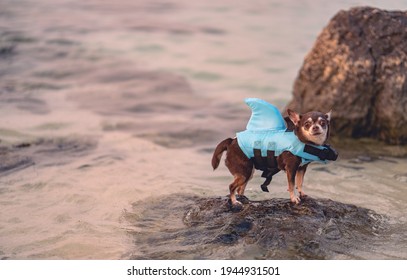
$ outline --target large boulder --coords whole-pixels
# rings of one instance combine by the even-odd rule
[[[287,107],[302,112],[314,110],[327,111],[333,108],[333,130],[337,135],[356,138],[363,137],[369,137],[385,141],[391,144],[407,144],[407,84],[406,80],[407,72],[407,12],[397,11],[388,11],[367,7],[357,7],[346,11],[341,11],[336,14],[318,37],[314,46],[306,58],[295,82],[293,92],[294,97]]]

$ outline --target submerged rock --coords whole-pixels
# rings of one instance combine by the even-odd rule
[[[4,147],[0,147],[0,176],[7,174],[10,172],[14,172],[18,170],[21,170],[34,164],[33,160],[29,157],[11,153],[10,151],[11,150]]]
[[[70,137],[64,137],[48,139],[37,139],[30,142],[24,142],[13,145],[0,145],[0,177],[19,171],[34,165],[39,166],[62,165],[72,161],[72,157],[79,157],[85,155],[90,151],[97,147],[97,141],[90,137],[68,136]]]
[[[135,238],[137,252],[131,253],[130,259],[238,259],[244,258],[263,259],[345,259],[362,258],[366,255],[375,256],[375,244],[384,233],[388,224],[387,218],[368,209],[325,199],[307,199],[298,205],[294,205],[287,199],[274,199],[263,201],[255,201],[245,205],[241,212],[232,212],[226,198],[204,198],[177,196],[172,196],[161,200],[148,203],[148,208],[140,209],[140,205],[134,205],[135,209],[125,214],[127,221],[135,227],[134,231],[129,231]]]
[[[353,137],[369,137],[385,141],[392,144],[407,144],[407,87],[407,12],[397,11],[388,11],[367,7],[358,7],[338,12],[320,34],[314,46],[305,59],[294,85],[293,99],[287,107],[302,112],[314,110],[325,111],[333,109],[333,131],[340,136]]]

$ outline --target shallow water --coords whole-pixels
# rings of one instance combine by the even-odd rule
[[[165,223],[151,201],[166,201],[180,193],[212,198],[226,195],[230,177],[224,165],[213,174],[210,166],[211,150],[221,140],[244,128],[250,113],[241,100],[249,96],[261,97],[282,108],[291,98],[291,87],[304,57],[322,28],[338,10],[370,2],[352,1],[326,4],[321,1],[219,1],[209,3],[193,1],[147,1],[58,0],[24,1],[0,0],[0,206],[0,259],[114,259],[134,257],[141,247],[138,237],[155,228],[159,232],[167,226],[182,224],[177,213],[171,213]],[[326,198],[367,208],[389,218],[391,232],[377,242],[377,249],[357,253],[360,258],[407,258],[405,205],[407,201],[407,160],[403,158],[372,158],[362,157],[343,158],[327,166],[313,165],[305,181],[305,190],[311,197]],[[287,196],[284,174],[278,174],[273,180],[269,194],[262,193],[258,186],[262,180],[257,175],[247,188],[247,196],[255,201]],[[177,245],[169,243],[164,246],[169,258],[200,258],[189,253],[179,255]],[[390,9],[403,9],[403,1],[373,1],[369,4]],[[190,199],[175,199],[169,210],[185,213]],[[244,259],[257,256],[236,246],[237,255]],[[215,250],[205,254],[206,259],[226,257]]]

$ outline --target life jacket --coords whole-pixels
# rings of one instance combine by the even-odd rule
[[[268,191],[267,186],[271,181],[273,175],[280,171],[277,166],[276,157],[285,151],[288,151],[301,158],[302,165],[312,162],[316,162],[327,163],[328,160],[336,160],[338,156],[337,152],[328,145],[316,145],[306,144],[300,141],[293,131],[289,131],[283,118],[279,110],[273,105],[263,100],[256,98],[247,98],[244,102],[252,109],[252,114],[245,131],[239,132],[236,135],[238,144],[241,149],[248,158],[254,161],[255,168],[263,171],[263,177],[267,178],[265,183],[262,186],[263,191]]]

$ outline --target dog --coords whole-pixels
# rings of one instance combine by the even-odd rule
[[[247,156],[239,143],[239,134],[234,138],[228,138],[219,143],[214,151],[212,159],[212,166],[214,171],[219,165],[223,152],[227,152],[225,164],[234,178],[233,182],[229,185],[230,195],[230,201],[233,207],[242,207],[242,203],[238,199],[244,201],[249,200],[244,196],[245,188],[249,181],[253,176],[255,169],[260,169],[266,172],[268,177],[265,184],[270,183],[272,176],[281,170],[286,172],[288,184],[288,190],[291,202],[297,204],[306,197],[303,188],[304,175],[310,162],[302,158],[302,155],[296,155],[290,150],[283,151],[278,155],[272,155],[271,161],[275,163],[274,169],[272,167],[262,168],[256,165],[256,158]],[[325,113],[313,111],[304,114],[300,114],[287,108],[287,116],[284,120],[286,129],[289,132],[291,127],[294,136],[305,146],[311,147],[311,151],[315,146],[327,147],[321,150],[325,153],[324,160],[336,160],[338,155],[327,143],[329,135],[331,116],[331,111]],[[260,105],[271,105],[264,101]],[[298,191],[298,197],[295,193],[295,185]],[[267,161],[263,156],[260,160]],[[254,105],[253,110],[252,119],[254,116]],[[258,103],[259,100],[253,100]]]

